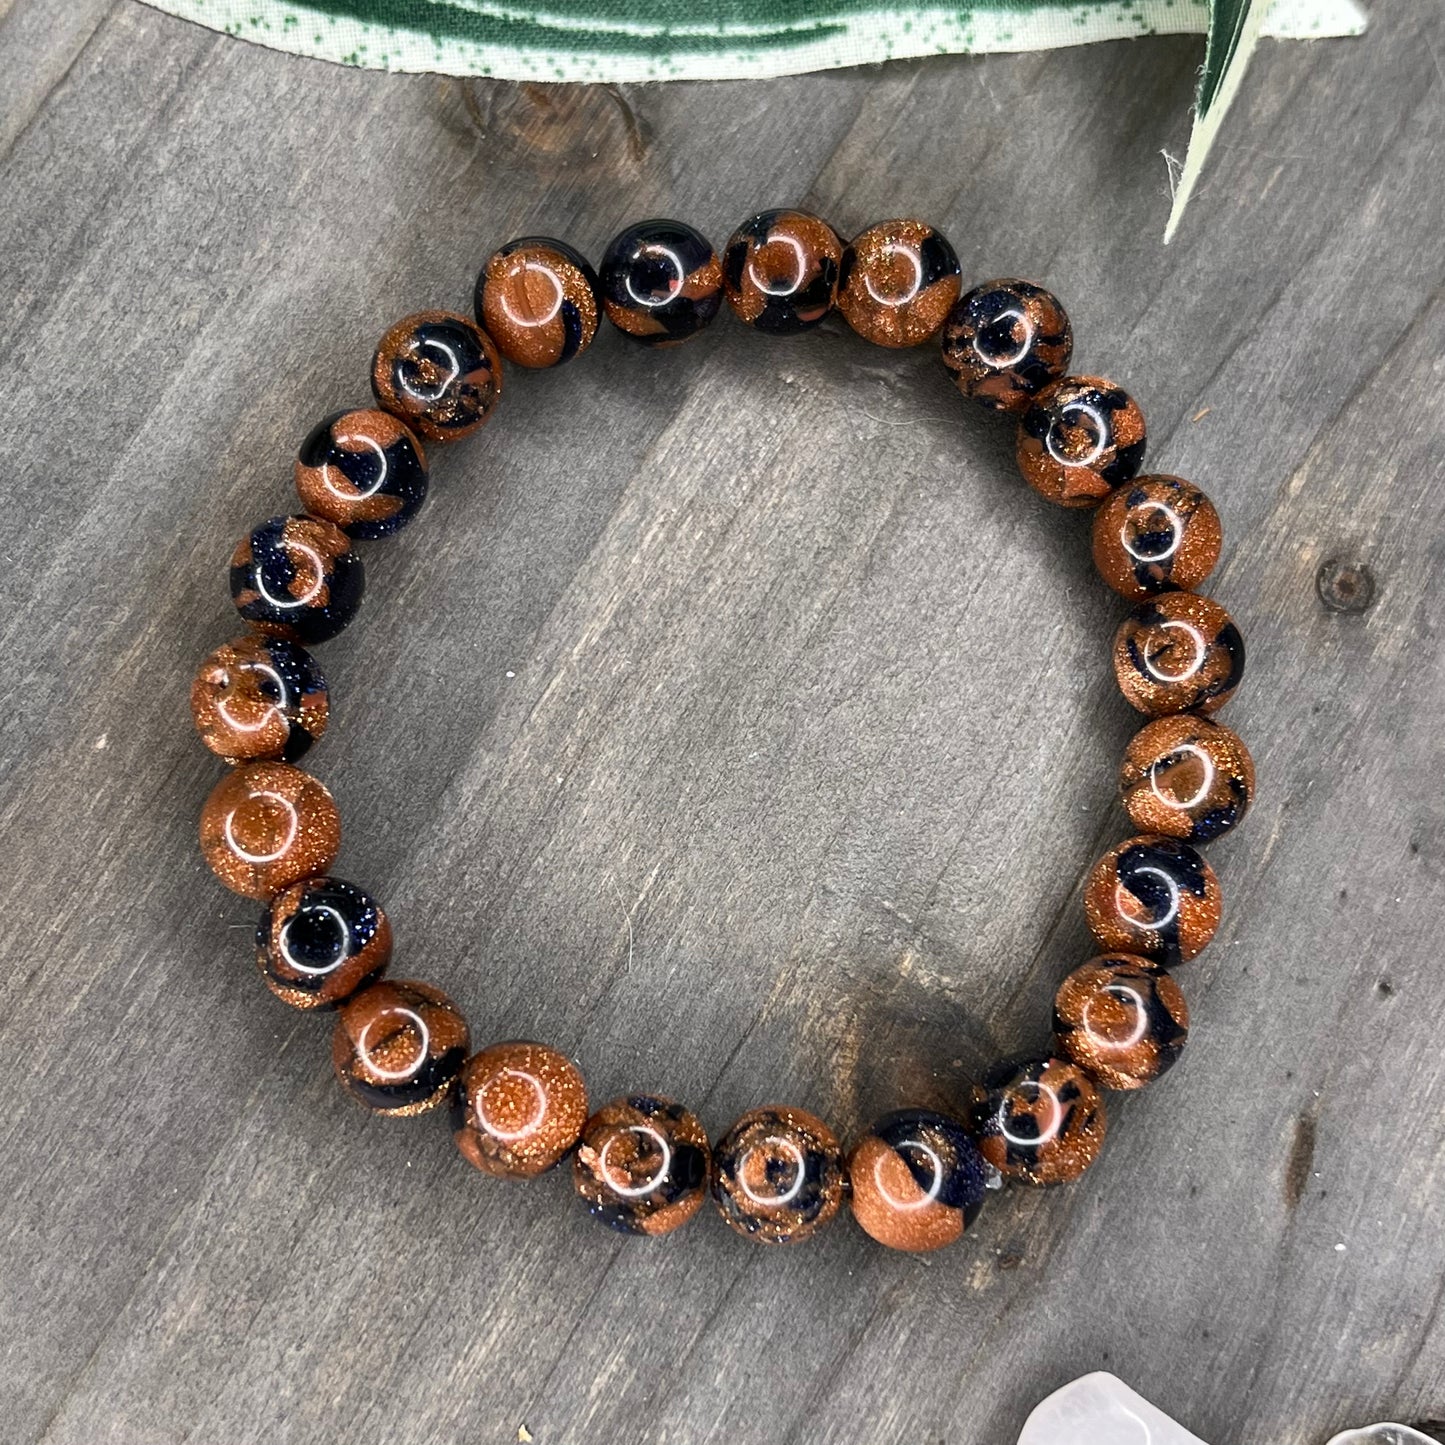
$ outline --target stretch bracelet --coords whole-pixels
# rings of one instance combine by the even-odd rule
[[[828,223],[798,210],[769,210],[748,220],[718,255],[696,230],[672,219],[640,222],[613,239],[598,274],[575,249],[547,237],[516,239],[488,258],[475,285],[475,319],[437,310],[409,316],[384,333],[372,361],[375,407],[342,411],[323,419],[301,444],[294,471],[302,512],[263,521],[234,549],[230,594],[249,631],[208,656],[192,683],[191,710],[205,746],[232,765],[203,806],[199,840],[207,863],[226,887],[265,904],[256,932],[256,958],[270,992],[294,1008],[336,1010],[331,1059],[342,1087],[373,1112],[410,1117],[448,1105],[456,1145],[472,1166],[497,1177],[533,1178],[571,1157],[575,1189],[593,1216],[626,1234],[665,1235],[694,1216],[709,1194],[731,1228],[764,1244],[800,1241],[834,1218],[847,1200],[860,1227],[884,1245],[918,1252],[956,1241],[1000,1182],[1048,1185],[1077,1180],[1099,1154],[1107,1123],[1100,1089],[1137,1090],[1173,1066],[1187,1038],[1187,1005],[1171,970],[1207,946],[1221,919],[1219,882],[1196,848],[1236,826],[1254,796],[1254,765],[1242,741],[1210,716],[1233,694],[1244,668],[1244,643],[1228,613],[1196,590],[1216,565],[1223,537],[1215,507],[1194,484],[1172,475],[1138,475],[1146,448],[1143,413],[1125,390],[1098,376],[1067,374],[1073,335],[1063,306],[1044,288],[1019,280],[993,280],[961,296],[959,260],[943,235],[917,219],[882,222],[844,245]],[[382,907],[363,889],[331,875],[340,842],[339,813],[326,786],[295,766],[329,724],[329,687],[308,649],[345,629],[362,603],[365,569],[352,543],[391,536],[415,516],[429,487],[426,448],[476,432],[498,406],[505,360],[527,369],[557,366],[589,349],[604,315],[627,336],[649,347],[680,343],[710,324],[724,300],[746,325],[778,336],[808,331],[834,309],[867,341],[903,348],[940,335],[943,364],[963,395],[1017,421],[1017,462],[1026,481],[1058,505],[1093,510],[1093,558],[1103,581],[1133,605],[1113,641],[1113,667],[1126,701],[1151,719],[1128,744],[1120,773],[1122,802],[1137,834],[1107,851],[1087,876],[1083,908],[1099,953],[1065,978],[1055,998],[1049,1048],[987,1069],[954,1114],[906,1106],[877,1119],[846,1153],[827,1124],[804,1110],[775,1104],[749,1111],[712,1144],[695,1114],[664,1096],[632,1093],[590,1112],[581,1071],[564,1053],[531,1041],[496,1042],[474,1053],[463,1012],[433,984],[388,978],[393,932]]]

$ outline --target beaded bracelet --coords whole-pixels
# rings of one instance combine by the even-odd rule
[[[732,1229],[766,1244],[802,1240],[837,1215],[846,1197],[862,1229],[888,1247],[927,1251],[957,1239],[1003,1179],[1043,1186],[1077,1179],[1100,1152],[1106,1128],[1100,1089],[1136,1090],[1171,1068],[1187,1038],[1187,1004],[1170,970],[1208,945],[1221,917],[1217,877],[1195,848],[1234,827],[1253,800],[1254,764],[1238,736],[1209,718],[1235,691],[1245,662],[1242,638],[1225,610],[1194,591],[1215,567],[1223,538],[1216,510],[1200,489],[1173,475],[1140,476],[1146,425],[1134,399],[1102,377],[1067,375],[1073,332],[1062,305],[1044,288],[1018,280],[991,281],[960,297],[960,263],[945,237],[919,220],[885,221],[845,244],[822,219],[791,209],[753,216],[718,255],[695,229],[673,220],[632,225],[610,243],[599,276],[576,250],[551,238],[519,238],[490,256],[477,279],[474,322],[440,310],[409,316],[385,333],[373,357],[372,386],[379,409],[344,410],[321,421],[300,446],[294,476],[304,512],[263,521],[237,546],[229,568],[232,599],[251,631],[214,651],[195,676],[190,703],[203,742],[233,766],[204,804],[199,834],[206,861],[227,888],[266,904],[257,929],[257,961],[269,990],[296,1009],[337,1009],[331,1059],[343,1088],[374,1112],[407,1117],[448,1104],[456,1145],[469,1162],[494,1177],[532,1178],[572,1155],[575,1188],[593,1216],[623,1233],[664,1235],[697,1214],[708,1192]],[[328,727],[329,687],[307,648],[339,633],[362,603],[364,567],[351,542],[391,536],[418,512],[429,486],[425,445],[465,437],[488,421],[502,392],[502,358],[528,369],[560,365],[589,348],[603,313],[632,340],[653,347],[680,343],[710,323],[725,297],[743,323],[778,336],[811,330],[835,307],[858,335],[885,347],[913,346],[941,333],[942,361],[961,392],[991,410],[1017,417],[1017,462],[1025,479],[1054,503],[1094,510],[1093,558],[1104,581],[1135,606],[1117,630],[1112,661],[1124,698],[1152,720],[1128,744],[1120,774],[1123,805],[1138,833],[1104,854],[1086,880],[1083,908],[1100,953],[1066,977],[1055,998],[1051,1049],[986,1070],[956,1117],[924,1107],[901,1108],[874,1122],[846,1155],[827,1124],[801,1109],[772,1105],[747,1112],[712,1147],[695,1114],[665,1097],[632,1093],[589,1113],[583,1077],[571,1059],[537,1042],[500,1042],[471,1054],[468,1024],[451,999],[430,984],[386,978],[393,938],[385,912],[362,888],[329,875],[339,848],[339,813],[324,784],[294,766]]]

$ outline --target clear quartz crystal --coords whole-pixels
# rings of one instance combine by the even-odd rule
[[[1101,1371],[1081,1377],[1046,1398],[1028,1417],[1017,1445],[1207,1445],[1198,1437],[1193,1435],[1111,1374]]]
[[[1335,1436],[1327,1445],[1440,1445],[1435,1439],[1407,1426],[1393,1423],[1382,1423],[1348,1431]]]

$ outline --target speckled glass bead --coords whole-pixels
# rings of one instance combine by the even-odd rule
[[[322,420],[302,442],[295,465],[295,485],[301,501],[308,513],[332,522],[353,539],[376,539],[396,532],[416,514],[428,493],[428,474],[423,446],[404,423],[387,412],[368,408],[340,411]]]
[[[1028,405],[1019,423],[1016,448],[1017,464],[1026,481],[1052,502],[1069,507],[1090,507],[1104,499],[1114,487],[1134,477],[1143,461],[1147,434],[1142,412],[1129,394],[1107,379],[1091,376],[1066,376],[1044,388]]]
[[[991,410],[1017,413],[1026,409],[1037,392],[1065,374],[1072,352],[1072,328],[1063,306],[1052,293],[1026,280],[1002,279],[985,283],[962,296],[950,309],[941,334],[942,359],[959,392]]]
[[[610,321],[633,340],[652,347],[681,343],[712,321],[722,302],[723,288],[721,263],[707,240],[690,225],[671,219],[652,219],[630,226],[613,239],[604,255],[600,275],[604,309]]]
[[[1222,544],[1222,528],[1218,513],[1206,495],[1191,483],[1171,474],[1141,476],[1115,489],[1094,514],[1092,540],[1093,561],[1101,577],[1112,589],[1133,602],[1171,590],[1194,590],[1209,576],[1218,560]]]
[[[943,324],[961,289],[960,268],[957,256],[946,239],[925,222],[915,219],[897,219],[876,224],[856,236],[844,250],[840,268],[837,305],[851,328],[869,342],[895,349],[917,345],[932,337]]]
[[[573,1185],[593,1218],[622,1233],[651,1236],[666,1235],[694,1217],[706,1198],[711,1157],[706,1132],[694,1114],[667,1098],[636,1094],[611,1101],[586,1120],[573,1161]]]
[[[1116,633],[1113,654],[1116,677],[1125,698],[1137,710],[1153,717],[1193,710],[1210,714],[1225,704],[1237,689],[1245,667],[1245,646],[1238,628],[1224,608],[1210,599],[1192,593],[1172,592],[1141,602],[1128,614]]]
[[[368,893],[341,879],[321,876],[307,878],[276,894],[260,917],[256,935],[256,960],[268,989],[284,1002],[301,1010],[334,1006],[378,979],[388,966],[392,950],[392,932],[385,914]]]
[[[326,871],[336,859],[340,842],[340,817],[330,793],[317,779],[283,762],[257,762],[238,765],[217,784],[202,807],[199,832],[202,852],[209,867],[226,887],[247,897],[263,901],[303,878]]]
[[[384,334],[374,353],[372,367],[372,390],[382,408],[396,416],[427,441],[447,442],[463,438],[484,425],[495,409],[502,390],[502,359],[491,338],[467,317],[440,310],[421,312],[404,318]]]
[[[229,582],[232,600],[241,616],[259,633],[308,644],[322,643],[342,631],[357,614],[365,590],[364,566],[343,532],[331,522],[308,516],[275,516],[257,526],[236,548],[230,561]]]
[[[576,1144],[589,1114],[585,1085],[578,1067],[562,1053],[531,1041],[516,1041],[493,1044],[465,1061],[452,1115],[453,1136],[462,1155],[478,1169],[500,1178],[529,1179],[555,1167]]]
[[[1222,905],[1218,880],[1212,869],[1192,846],[1177,839],[1154,835],[1139,835],[1112,848],[1093,867],[1084,887],[1084,908],[1089,929],[1103,950],[1148,956],[1170,967],[1196,956],[1211,941],[1221,919]]]
[[[549,368],[563,364],[589,348],[598,328],[601,304],[599,279],[588,261],[568,244],[549,237],[525,237],[508,242],[488,258],[477,278],[474,297],[475,316],[507,361],[531,369]]]
[[[913,1108],[891,1112],[878,1119],[854,1145],[848,1158],[851,1209],[861,1228],[875,1240],[888,1247],[911,1252],[931,1251],[956,1241],[977,1215],[985,1198],[988,1174],[978,1148],[961,1123],[943,1114],[927,1109]]]
[[[838,1214],[848,1185],[842,1150],[825,1122],[804,1111],[776,1104],[747,1112],[719,1140],[714,1151],[712,1195],[723,1220],[739,1234],[765,1244],[787,1244],[807,1238]]]
[[[1105,1088],[1133,1091],[1158,1078],[1173,1066],[1183,1049],[1188,1034],[1188,1009],[1182,992],[1173,978],[1156,964],[1134,955],[1112,954],[1090,960],[1068,976],[1057,991],[1054,1007],[1054,1033],[1059,1050]]]
[[[1064,1059],[1046,1057],[1002,1062],[982,1075],[972,1094],[970,1120],[982,1157],[1007,1179],[1032,1185],[1051,1185],[1076,1181],[1099,1155],[1106,1134],[1106,1118],[1102,1099],[1092,1081],[1076,1064]]]
[[[332,1064],[339,1082],[350,1095],[373,1112],[399,1117],[421,1115],[446,1101],[465,1060],[470,1041],[467,1023],[456,1005],[439,989],[420,982],[382,979],[357,993],[339,1007],[332,1043]]]
[[[1192,714],[1168,716],[1146,724],[1129,743],[1120,772],[1121,799],[1130,819],[1141,832],[1171,836],[1196,844],[1208,842],[1237,826],[1251,805],[1255,789],[1255,769],[1249,750],[1234,732],[1220,724]]]
[[[298,761],[325,732],[329,714],[329,691],[320,667],[302,646],[282,639],[244,636],[221,646],[204,659],[193,680],[190,696],[191,713],[202,742],[213,752],[231,762],[265,760]]]
[[[833,229],[819,217],[797,210],[777,209],[762,212],[745,221],[726,243],[723,255],[724,290],[730,305],[741,321],[766,334],[789,335],[810,330],[823,320],[835,303],[843,245]]]

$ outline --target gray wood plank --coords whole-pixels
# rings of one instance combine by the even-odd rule
[[[1007,1442],[1041,1394],[1089,1368],[1112,1368],[1211,1441],[1305,1445],[1362,1418],[1440,1416],[1445,1399],[1438,919],[1445,904],[1439,477],[1444,90],[1439,7],[1417,0],[1384,10],[1361,42],[1266,46],[1180,241],[1158,246],[1168,186],[1158,146],[1181,143],[1197,41],[1177,39],[738,84],[564,90],[358,74],[261,52],[122,2],[51,27],[42,0],[11,0],[0,21],[17,54],[0,177],[0,347],[12,363],[4,445],[15,498],[0,545],[0,1042],[13,1100],[0,1123],[0,1407],[17,1442],[440,1440],[831,1442]],[[349,1106],[328,1076],[325,1022],[294,1017],[261,990],[248,960],[252,907],[220,891],[195,855],[195,812],[218,771],[191,738],[184,695],[194,661],[230,633],[223,561],[249,523],[288,504],[289,455],[321,412],[363,397],[369,347],[390,318],[425,304],[463,305],[478,261],[508,235],[551,229],[595,254],[626,218],[673,212],[721,238],[752,208],[803,199],[848,229],[914,210],[949,232],[971,277],[1014,271],[1053,283],[1075,316],[1080,363],[1129,383],[1149,414],[1153,465],[1197,478],[1220,502],[1230,540],[1213,589],[1246,628],[1252,671],[1227,717],[1255,747],[1264,785],[1254,818],[1213,850],[1228,904],[1220,939],[1181,975],[1196,1021],[1186,1060],[1159,1087],[1113,1106],[1110,1148],[1077,1189],[999,1197],[952,1253],[920,1261],[884,1254],[847,1224],[802,1249],[763,1253],[706,1218],[659,1248],[621,1243],[583,1218],[562,1174],[513,1190],[465,1170],[437,1119],[388,1125]],[[1121,609],[1092,576],[1085,528],[1017,483],[1003,433],[961,409],[930,353],[880,354],[832,323],[802,342],[772,345],[728,322],[680,352],[643,356],[611,336],[559,376],[510,376],[502,414],[482,438],[438,458],[427,516],[369,556],[365,616],[324,652],[337,718],[314,760],[346,818],[342,873],[377,890],[398,925],[400,971],[434,979],[464,1004],[478,1039],[537,1035],[578,1055],[596,1099],[638,1086],[691,1102],[712,1131],[767,1097],[818,1109],[845,1133],[899,1101],[954,1101],[983,1062],[1042,1039],[1051,988],[1088,950],[1076,889],[1095,853],[1127,831],[1110,780],[1134,721],[1108,678],[1107,639]],[[1314,577],[1329,556],[1368,563],[1379,593],[1360,617],[1325,610]]]

